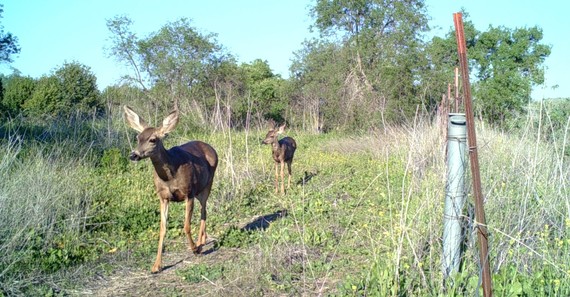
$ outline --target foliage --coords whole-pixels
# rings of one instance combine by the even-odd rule
[[[351,110],[357,107],[351,104],[343,105],[345,101],[340,99],[343,93],[343,87],[344,76],[349,66],[344,58],[346,53],[334,43],[314,41],[305,41],[303,50],[298,51],[291,67],[292,76],[292,101],[293,107],[302,117],[295,122],[300,122],[304,130],[319,131],[325,131],[350,124]]]
[[[487,31],[480,34],[474,49],[473,57],[479,66],[477,76],[480,82],[476,89],[475,95],[478,99],[481,112],[491,122],[502,121],[511,113],[516,113],[521,111],[524,105],[531,101],[531,87],[544,83],[544,70],[541,65],[551,52],[551,47],[540,43],[543,37],[542,30],[537,27],[510,29],[503,27],[490,27]]]
[[[319,37],[304,42],[291,65],[291,77],[286,80],[274,75],[266,61],[258,60],[237,65],[235,59],[218,44],[213,33],[200,33],[185,18],[169,23],[146,37],[140,38],[130,31],[132,20],[122,15],[108,20],[112,43],[109,54],[133,69],[128,81],[140,89],[142,98],[135,101],[156,106],[162,111],[170,110],[177,101],[182,112],[192,114],[192,122],[197,126],[210,126],[217,130],[227,127],[250,127],[251,123],[261,124],[269,118],[314,131],[347,130],[358,130],[404,122],[419,110],[434,111],[453,76],[454,69],[458,64],[454,30],[443,37],[437,36],[426,42],[423,35],[429,30],[425,1],[398,1],[366,0],[360,1],[315,1],[309,12],[314,21],[313,28],[320,33]],[[473,83],[476,109],[481,116],[493,123],[504,123],[509,117],[524,113],[524,105],[529,101],[531,88],[544,82],[542,65],[551,48],[541,43],[542,31],[539,27],[510,29],[503,27],[491,27],[486,31],[478,31],[470,20],[464,22],[471,68],[477,81]]]
[[[379,122],[385,123],[401,121],[401,115],[412,115],[415,111],[415,106],[421,103],[420,89],[417,84],[419,71],[423,65],[421,34],[427,30],[427,18],[423,1],[412,1],[400,2],[372,1],[317,1],[311,12],[315,22],[315,26],[321,34],[321,39],[305,43],[305,48],[299,52],[291,70],[294,74],[299,92],[297,96],[303,102],[310,102],[311,108],[310,112],[313,129],[328,129],[332,128],[349,129],[369,127]],[[331,93],[324,97],[319,94],[324,91]],[[342,120],[338,121],[338,115]]]
[[[61,99],[61,107],[56,111],[60,114],[68,115],[75,112],[86,113],[97,111],[101,108],[101,104],[99,101],[99,97],[100,93],[97,87],[97,79],[89,67],[76,62],[66,63],[58,69],[56,69],[53,75],[58,79]]]
[[[477,80],[472,84],[474,101],[478,113],[489,122],[500,124],[523,113],[525,105],[531,101],[531,88],[544,83],[544,70],[542,66],[545,59],[550,55],[551,47],[541,43],[543,36],[542,30],[538,27],[512,29],[504,27],[496,27],[490,26],[487,31],[477,31],[470,20],[464,22],[468,55],[471,70]],[[434,37],[427,47],[430,59],[430,67],[440,77],[435,81],[437,89],[444,90],[444,85],[452,79],[451,71],[457,64],[455,48],[456,46],[455,31],[446,34],[446,38]]]
[[[150,98],[153,105],[158,105],[161,110],[166,110],[174,107],[174,102],[178,103],[181,110],[196,115],[194,120],[197,125],[209,125],[218,128],[225,126],[247,126],[254,121],[260,122],[268,118],[273,118],[283,122],[287,105],[287,101],[283,91],[284,80],[273,74],[266,61],[257,60],[239,65],[215,40],[216,35],[211,33],[203,34],[191,26],[189,20],[183,19],[164,25],[159,31],[152,33],[147,38],[138,38],[128,30],[133,21],[125,17],[115,17],[106,23],[112,34],[113,45],[110,49],[110,54],[119,60],[128,64],[133,70],[134,75],[127,78],[140,88],[142,98]],[[116,98],[113,102],[120,101],[127,102],[121,98]]]
[[[23,112],[36,118],[55,116],[60,116],[67,117],[71,115],[83,115],[95,112],[99,112],[103,109],[99,98],[100,94],[97,88],[95,75],[91,71],[89,67],[76,62],[66,63],[62,66],[54,71],[52,75],[45,75],[38,79],[34,79],[30,77],[24,77],[17,74],[13,74],[4,79],[5,90],[2,103],[9,113],[15,114]]]
[[[557,99],[543,100],[529,103],[525,108],[525,112],[528,116],[524,118],[513,118],[508,121],[505,126],[518,131],[525,132],[525,127],[530,125],[539,132],[538,136],[541,141],[545,141],[553,144],[556,152],[568,156],[570,155],[570,145],[568,138],[570,131],[570,98],[557,98]]]
[[[9,32],[4,33],[4,28],[0,24],[0,62],[8,63],[12,62],[12,56],[20,52],[20,48],[18,44],[18,40],[17,37],[13,35]],[[0,4],[0,18],[2,17],[2,13],[4,12],[3,8],[3,4]]]
[[[9,113],[14,115],[22,111],[24,103],[31,98],[33,94],[36,87],[36,81],[32,78],[28,76],[22,76],[18,74],[13,74],[3,78],[2,81],[4,91],[3,93],[2,104],[3,108]]]
[[[21,109],[32,116],[42,116],[55,115],[57,110],[63,109],[64,103],[61,96],[58,79],[54,76],[44,76],[37,80],[35,85],[36,87],[31,97],[25,101]]]
[[[250,231],[244,230],[239,229],[235,227],[231,227],[226,231],[225,231],[219,239],[216,244],[220,246],[231,248],[244,248],[250,245],[255,242],[254,234]]]
[[[181,19],[164,25],[161,29],[145,38],[138,38],[129,30],[132,22],[127,16],[117,16],[107,21],[107,26],[111,33],[112,46],[109,54],[121,62],[128,64],[133,69],[134,75],[126,77],[146,91],[154,88],[167,95],[167,102],[162,103],[171,107],[170,99],[180,101],[185,105],[192,95],[199,98],[210,97],[213,93],[210,87],[213,82],[209,80],[214,77],[209,75],[223,62],[229,59],[215,40],[215,34],[202,34],[192,27],[187,19]]]
[[[258,118],[265,119],[271,118],[279,122],[283,122],[287,103],[284,99],[282,88],[283,88],[284,80],[273,74],[267,62],[257,59],[250,64],[245,63],[240,66],[245,73],[245,87],[244,94],[250,94],[251,98],[249,105],[242,107],[242,113],[241,117],[245,118],[243,114],[247,112],[257,114]]]
[[[183,270],[179,270],[175,273],[180,277],[181,277],[186,281],[192,283],[198,283],[204,280],[204,278],[210,281],[215,281],[222,277],[224,272],[224,267],[218,265],[212,266],[203,264],[199,264]]]
[[[100,97],[102,104],[106,104],[106,112],[111,113],[117,112],[118,113],[122,113],[123,111],[122,105],[135,105],[140,106],[146,110],[150,110],[153,106],[152,102],[145,100],[145,96],[143,91],[139,88],[128,84],[121,84],[119,85],[114,85],[106,87],[102,92]]]

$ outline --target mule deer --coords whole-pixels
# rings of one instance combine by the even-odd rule
[[[167,229],[168,210],[169,202],[186,202],[184,229],[190,249],[196,254],[201,253],[202,248],[206,242],[206,204],[212,185],[214,174],[217,167],[218,159],[217,153],[210,145],[200,141],[192,141],[166,150],[163,145],[162,139],[177,126],[179,116],[178,109],[172,112],[163,120],[161,128],[149,127],[140,116],[128,107],[124,106],[125,113],[127,122],[132,128],[140,133],[137,137],[138,143],[136,148],[130,155],[130,159],[136,161],[149,157],[154,167],[154,182],[160,201],[160,229],[157,256],[151,271],[156,273],[162,270],[161,259],[165,236]],[[194,197],[201,203],[201,218],[197,242],[193,241],[191,233],[191,220],[194,204]]]
[[[272,155],[275,162],[275,193],[277,193],[279,185],[278,179],[279,173],[279,166],[280,164],[281,188],[281,193],[284,194],[284,165],[287,164],[288,168],[288,188],[290,188],[291,175],[292,173],[291,166],[296,148],[296,143],[294,139],[290,137],[285,137],[278,141],[278,135],[283,133],[285,128],[285,122],[276,129],[274,120],[269,120],[269,130],[265,138],[262,142],[264,144],[272,144]]]

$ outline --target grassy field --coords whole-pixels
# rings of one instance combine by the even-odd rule
[[[126,158],[134,142],[135,132],[128,130],[121,118],[31,126],[9,121],[2,126],[0,142],[0,273],[0,295],[69,295],[186,296],[190,295],[237,296],[327,295],[334,296],[471,296],[481,293],[476,238],[473,225],[471,195],[465,210],[466,238],[461,272],[444,284],[441,269],[441,245],[445,181],[444,144],[439,127],[421,119],[404,127],[394,127],[371,132],[312,134],[301,131],[286,131],[287,135],[296,138],[298,147],[294,161],[292,187],[283,195],[273,193],[273,165],[269,147],[260,145],[266,130],[199,132],[183,121],[166,141],[167,148],[193,138],[203,140],[217,149],[220,161],[208,206],[208,227],[209,242],[204,255],[196,256],[187,251],[183,230],[183,203],[171,206],[164,261],[165,271],[156,275],[149,274],[155,255],[159,229],[158,202],[152,182],[152,167],[149,161],[130,163]],[[508,134],[479,126],[478,138],[495,296],[570,296],[570,169],[563,143],[541,141],[539,133],[530,128]],[[198,219],[195,215],[192,226],[196,230]]]

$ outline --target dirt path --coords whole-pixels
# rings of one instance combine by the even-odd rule
[[[115,262],[109,260],[115,270],[109,274],[99,274],[87,283],[82,289],[69,293],[73,295],[85,296],[198,296],[248,296],[252,293],[245,288],[249,284],[259,282],[254,276],[238,274],[233,276],[234,279],[210,280],[204,277],[203,281],[191,283],[185,280],[176,271],[184,271],[191,266],[203,264],[209,267],[238,263],[243,256],[259,253],[258,249],[251,247],[245,249],[227,248],[214,249],[215,238],[209,238],[201,255],[195,255],[187,250],[185,238],[181,237],[179,239],[167,240],[162,259],[164,268],[162,272],[155,274],[149,272],[155,257],[149,257],[147,267],[143,268],[138,264],[130,263],[126,260]],[[253,231],[266,229],[270,223],[287,215],[286,210],[280,210],[273,213],[261,216],[255,216],[239,226],[241,230]],[[243,270],[252,269],[248,267]]]
[[[150,272],[151,262],[149,262],[148,269],[144,269],[137,267],[122,266],[109,275],[98,275],[82,289],[74,292],[69,293],[80,296],[185,296],[196,295],[196,292],[209,292],[213,293],[218,291],[217,284],[206,280],[199,283],[190,283],[186,281],[180,276],[176,274],[177,271],[182,270],[193,265],[202,264],[211,265],[236,259],[242,253],[236,249],[231,249],[213,250],[213,242],[208,242],[205,247],[205,253],[201,255],[194,255],[178,245],[172,248],[171,252],[166,251],[163,255],[163,264],[165,267],[161,273],[153,274]]]

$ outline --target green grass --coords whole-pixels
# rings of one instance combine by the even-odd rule
[[[461,272],[444,285],[441,270],[441,245],[445,175],[443,142],[437,127],[428,123],[352,135],[333,133],[318,135],[297,131],[286,132],[297,140],[298,148],[293,165],[292,187],[283,195],[273,193],[273,165],[269,147],[260,145],[266,130],[205,132],[193,130],[183,123],[166,141],[167,147],[192,139],[204,140],[217,149],[220,161],[208,206],[208,236],[216,241],[213,252],[195,259],[191,265],[176,270],[169,282],[176,285],[163,288],[162,293],[174,296],[187,296],[187,287],[197,294],[260,296],[293,295],[370,296],[463,296],[480,293],[477,243],[472,223],[467,234]],[[0,295],[43,295],[78,292],[87,287],[94,274],[112,275],[125,268],[147,274],[154,259],[159,226],[158,203],[152,181],[151,162],[130,163],[126,157],[134,141],[134,132],[127,130],[119,118],[102,121],[75,122],[31,129],[11,123],[2,127],[4,138],[0,139],[0,253]],[[525,137],[479,128],[479,150],[490,240],[490,254],[494,290],[497,296],[566,296],[570,294],[570,212],[568,183],[570,179],[568,160],[553,143],[541,141],[527,132]],[[173,204],[170,211],[167,251],[186,251],[182,229],[184,204]],[[258,226],[262,216],[270,222]],[[192,228],[198,226],[196,210]],[[465,221],[470,222],[468,202]]]

